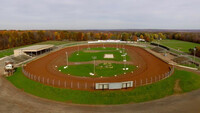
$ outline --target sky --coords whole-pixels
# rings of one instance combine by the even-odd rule
[[[23,30],[46,29],[74,30],[87,29],[200,29],[200,0],[0,0],[0,29],[14,29]]]

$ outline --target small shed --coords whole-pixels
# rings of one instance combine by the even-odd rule
[[[15,70],[14,63],[10,61],[6,61],[5,64],[4,71],[5,69],[5,73],[8,77],[9,76],[13,74]]]

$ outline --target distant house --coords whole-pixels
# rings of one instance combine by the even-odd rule
[[[138,42],[145,42],[145,39],[138,38],[137,41]]]

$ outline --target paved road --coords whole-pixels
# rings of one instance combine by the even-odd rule
[[[84,105],[77,105],[66,103],[57,102],[39,98],[26,93],[14,87],[11,83],[1,76],[0,77],[0,113],[81,113],[79,112],[84,113],[92,112],[103,113],[109,112],[113,113],[116,112],[137,113],[200,113],[200,90],[198,90],[188,93],[180,95],[175,95],[164,98],[159,100],[142,103],[136,104],[135,103],[123,105],[100,106]]]

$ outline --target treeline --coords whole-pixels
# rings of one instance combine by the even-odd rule
[[[78,41],[97,40],[103,40],[114,39],[126,41],[135,41],[139,38],[144,39],[149,42],[160,39],[172,39],[188,41],[198,43],[200,43],[200,33],[190,33],[182,32],[184,33],[174,32],[166,32],[162,33],[152,32],[130,32],[110,31],[65,31],[37,30],[27,30],[23,31],[17,30],[3,30],[5,31],[0,31],[0,50],[6,49],[14,47],[36,43],[49,40],[59,40]]]

